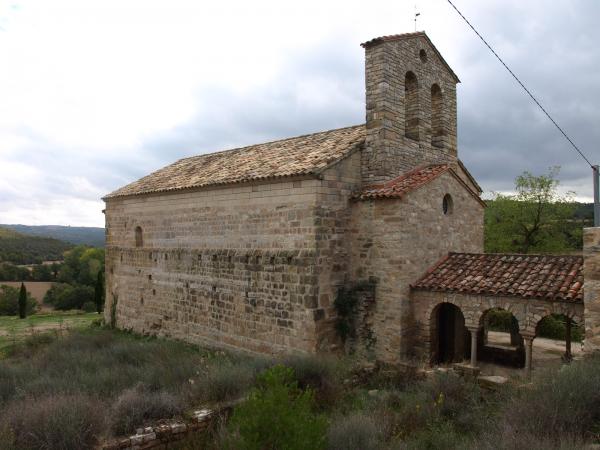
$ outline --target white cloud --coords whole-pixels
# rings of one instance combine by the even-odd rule
[[[353,124],[364,120],[363,53],[359,43],[375,36],[413,30],[414,2],[362,1],[352,0],[285,2],[271,0],[203,2],[192,0],[0,0],[0,222],[49,223],[103,226],[100,196],[179,157],[288,135]],[[420,23],[463,81],[459,88],[460,154],[486,190],[507,190],[521,170],[544,171],[549,165],[562,164],[563,185],[588,198],[591,194],[587,169],[536,111],[445,1],[432,0],[419,3]],[[587,150],[599,140],[597,128],[600,87],[597,80],[600,32],[594,21],[600,11],[594,2],[560,0],[555,2],[505,0],[456,2]]]

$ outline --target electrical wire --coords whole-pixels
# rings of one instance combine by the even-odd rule
[[[466,23],[487,47],[500,62],[535,103],[567,140],[592,169],[594,169],[594,165],[590,161],[585,155],[545,109],[524,84],[515,74],[502,59],[491,46],[482,36],[469,21],[454,4],[451,0],[447,0],[448,2]]]

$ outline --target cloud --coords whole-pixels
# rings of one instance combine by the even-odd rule
[[[413,3],[374,0],[368,9],[358,0],[323,2],[310,0],[300,3],[259,0],[251,3],[231,0],[209,3],[182,0],[121,2],[110,0],[36,2],[24,0],[0,11],[0,58],[9,70],[0,71],[0,215],[0,222],[51,223],[103,226],[101,196],[181,157],[364,122],[364,54],[358,44],[374,36],[412,30]],[[421,1],[419,22],[462,80],[458,90],[459,155],[487,191],[510,191],[515,177],[525,169],[539,174],[551,166],[560,165],[563,188],[576,190],[581,197],[591,197],[590,171],[445,1]],[[600,30],[593,21],[600,15],[600,3],[586,1],[496,0],[483,3],[472,0],[455,1],[589,157],[597,158],[596,144],[599,140],[600,84],[598,73]]]

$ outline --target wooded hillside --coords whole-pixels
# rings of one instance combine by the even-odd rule
[[[71,244],[55,239],[25,235],[6,228],[0,227],[0,262],[10,262],[14,264],[38,264],[44,261],[55,260],[61,260],[65,251],[73,247]]]

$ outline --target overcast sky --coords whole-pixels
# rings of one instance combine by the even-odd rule
[[[561,165],[560,184],[588,201],[591,197],[591,172],[444,0],[301,1],[225,0],[206,2],[195,0],[0,0],[0,223],[49,224],[104,226],[102,195],[182,157],[364,122],[364,51],[358,44],[376,36],[414,31],[415,2],[420,12],[418,30],[425,30],[462,81],[458,89],[459,155],[486,191],[509,191],[521,171],[545,172],[549,166]],[[600,162],[600,0],[454,0],[595,164]]]

